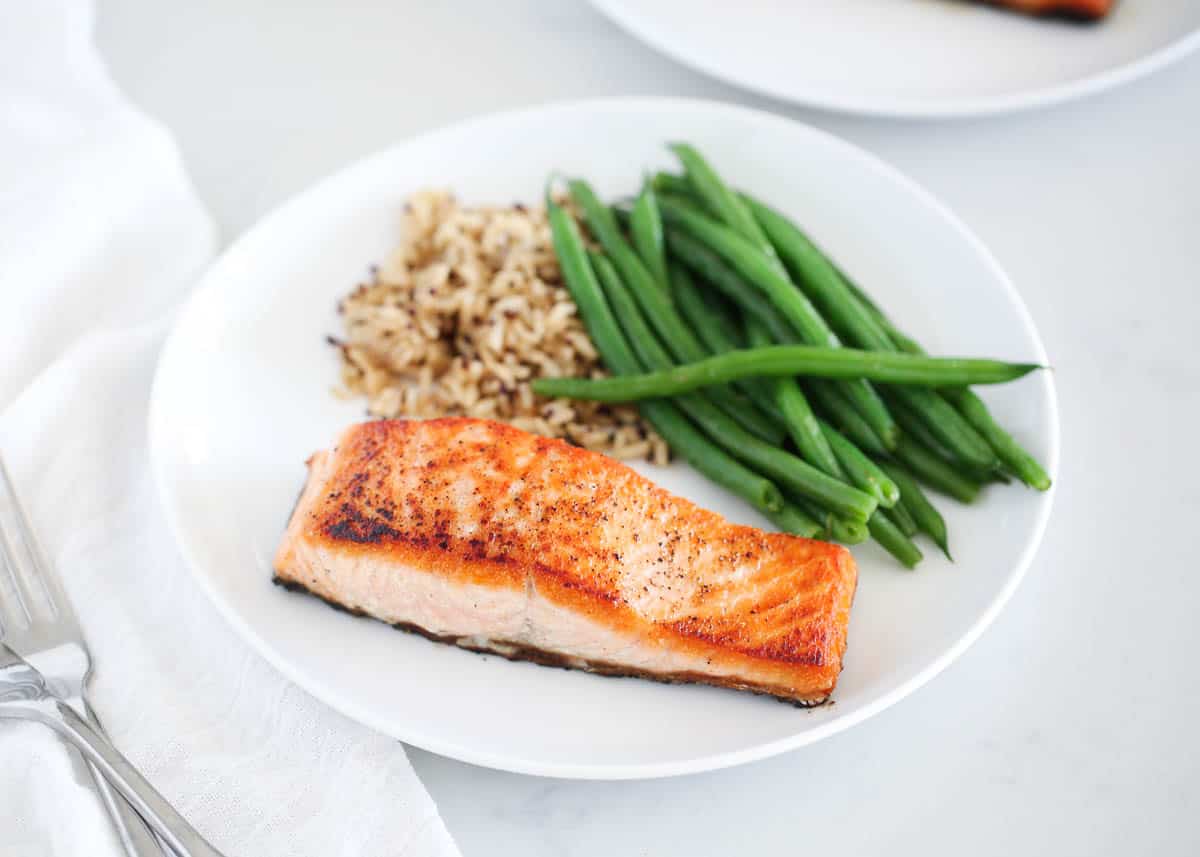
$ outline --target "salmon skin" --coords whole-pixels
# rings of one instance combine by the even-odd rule
[[[274,559],[276,583],[306,591],[344,609],[471,650],[605,674],[714,685],[758,692],[807,706],[827,700],[841,671],[857,571],[850,553],[839,546],[738,525],[671,494],[620,463],[602,455],[486,420],[448,418],[425,421],[378,420],[349,427],[331,450],[310,457],[308,479]]]
[[[1035,15],[1066,17],[1082,20],[1097,20],[1106,16],[1111,10],[1115,0],[986,0],[995,5]]]

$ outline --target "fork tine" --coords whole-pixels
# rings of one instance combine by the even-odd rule
[[[27,598],[16,567],[16,557],[2,516],[0,516],[0,563],[4,573],[0,578],[0,638],[9,637],[14,633],[32,624],[32,615],[27,604]]]
[[[11,575],[24,583],[25,611],[31,622],[35,611],[32,593],[29,588],[32,583],[36,582],[45,605],[54,619],[70,613],[70,606],[56,574],[46,561],[27,515],[20,502],[2,454],[0,454],[0,494],[12,511],[12,515],[27,562],[23,563],[15,556],[11,543],[6,544],[7,549],[12,555],[10,562],[12,566]]]

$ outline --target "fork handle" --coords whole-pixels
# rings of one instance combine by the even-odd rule
[[[131,805],[115,792],[112,786],[92,763],[88,762],[86,766],[102,803],[109,814],[127,857],[173,857],[170,849],[150,831],[145,822],[133,809]],[[107,732],[85,696],[81,696],[72,707],[81,713],[86,721],[101,735],[107,738]]]
[[[170,857],[173,853],[165,843],[160,845],[158,840],[128,802],[122,798],[94,765],[87,763],[86,765],[98,795],[111,820],[126,857]]]
[[[40,706],[43,721],[76,747],[132,806],[154,832],[180,857],[224,857],[221,853],[206,841],[157,791],[120,752],[67,704],[57,699],[45,698]]]

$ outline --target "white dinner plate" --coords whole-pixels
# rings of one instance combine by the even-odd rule
[[[1035,553],[1052,498],[1017,486],[989,487],[973,508],[944,503],[957,564],[929,551],[918,572],[907,572],[871,545],[854,548],[861,570],[845,666],[832,704],[808,710],[726,690],[607,678],[481,656],[335,611],[315,599],[273,586],[271,558],[305,476],[304,460],[364,414],[363,403],[333,397],[339,362],[323,337],[340,331],[334,304],[395,246],[403,200],[419,188],[444,185],[474,203],[537,202],[552,169],[589,177],[604,195],[628,194],[646,169],[672,165],[664,141],[692,140],[735,184],[754,191],[796,218],[933,351],[1046,361],[1042,345],[1017,292],[979,241],[937,201],[884,163],[821,131],[771,115],[712,103],[661,99],[623,99],[571,103],[485,117],[413,139],[349,167],[283,205],[235,243],[210,271],[178,319],[157,371],[149,420],[154,468],[171,526],[198,582],[239,634],[289,678],[346,715],[414,745],[476,764],[535,774],[589,778],[649,777],[718,768],[799,747],[846,728],[900,699],[945,667],[977,637],[1010,596]],[[1001,420],[1055,471],[1058,431],[1052,376],[1042,372],[985,394]],[[765,526],[757,514],[680,463],[664,469],[639,464],[640,470],[669,489],[738,520]]]
[[[962,0],[746,0],[592,0],[597,7],[635,36],[680,62],[718,78],[778,98],[827,109],[870,114],[917,117],[943,117],[990,114],[1059,102],[1107,89],[1161,67],[1200,45],[1200,0],[1120,0],[1107,20],[1088,24],[1032,18]]]

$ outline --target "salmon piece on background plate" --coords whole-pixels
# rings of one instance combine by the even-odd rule
[[[1054,15],[1070,17],[1086,20],[1094,20],[1107,16],[1114,4],[1114,0],[986,0],[995,5],[1034,15]]]

